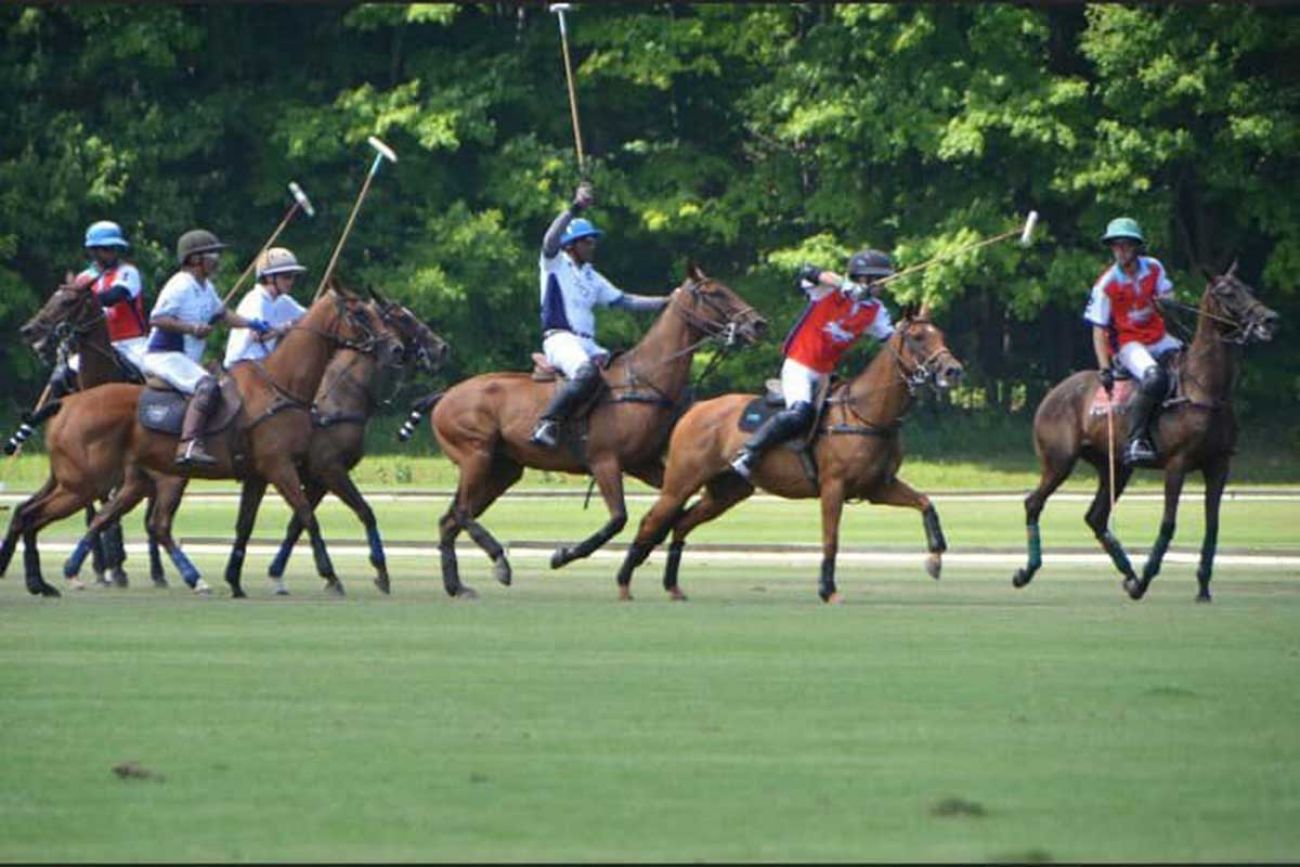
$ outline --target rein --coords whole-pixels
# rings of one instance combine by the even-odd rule
[[[856,396],[852,394],[853,381],[842,385],[844,394],[827,398],[827,404],[841,406],[846,416],[851,414],[861,425],[842,424],[828,425],[826,430],[830,433],[887,436],[899,430],[907,418],[906,409],[896,420],[884,425],[876,423],[865,417],[856,407],[858,400],[866,394]],[[922,361],[916,362],[912,371],[908,372],[902,357],[892,344],[892,340],[883,344],[893,359],[892,372],[896,373],[907,389],[909,399],[915,398],[920,387],[934,379],[935,372],[931,365],[949,349],[943,344]]]

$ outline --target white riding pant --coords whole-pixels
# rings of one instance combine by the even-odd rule
[[[1182,342],[1167,333],[1158,340],[1152,343],[1144,344],[1138,341],[1132,341],[1123,345],[1119,350],[1117,356],[1121,364],[1139,382],[1146,371],[1156,366],[1155,356],[1171,350],[1181,348]]]
[[[199,383],[203,379],[213,375],[183,352],[150,352],[145,354],[143,369],[145,373],[158,377],[185,394],[193,394]]]
[[[124,339],[112,343],[113,348],[130,366],[139,371],[143,372],[144,357],[146,353],[148,341],[147,337],[142,337]],[[75,372],[80,373],[80,353],[75,353],[68,357],[68,365]]]
[[[798,402],[812,403],[819,387],[826,376],[790,358],[785,358],[781,370],[781,382],[784,401],[787,408]]]
[[[558,331],[546,337],[543,342],[543,350],[548,364],[562,371],[566,377],[573,378],[580,367],[590,362],[594,363],[609,355],[608,351],[589,338],[565,331]]]

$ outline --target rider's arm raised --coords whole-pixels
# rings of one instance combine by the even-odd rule
[[[560,250],[560,242],[565,230],[571,221],[583,210],[591,205],[594,200],[594,191],[589,183],[580,184],[571,205],[557,216],[548,229],[543,239],[542,250],[543,256],[548,259],[556,257]]]

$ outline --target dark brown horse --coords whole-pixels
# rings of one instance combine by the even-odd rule
[[[904,318],[880,351],[857,377],[832,388],[813,448],[817,473],[813,482],[798,455],[786,446],[766,451],[748,483],[729,466],[748,434],[739,428],[739,420],[755,395],[729,394],[696,404],[679,421],[670,440],[663,486],[660,496],[642,520],[617,577],[620,599],[629,600],[633,571],[672,532],[663,584],[673,599],[686,599],[678,584],[678,572],[686,537],[697,526],[714,519],[752,494],[756,487],[789,499],[820,498],[823,554],[818,593],[828,604],[843,601],[834,583],[841,514],[846,500],[864,498],[873,503],[914,508],[922,514],[930,555],[925,568],[937,580],[946,545],[936,510],[927,496],[916,491],[896,475],[904,454],[898,431],[919,387],[927,383],[948,389],[962,376],[963,367],[945,344],[942,332],[922,313],[916,318]],[[703,487],[701,498],[687,509],[686,502]]]
[[[111,345],[104,312],[90,287],[74,285],[72,272],[67,272],[64,283],[53,292],[48,300],[20,329],[20,337],[40,356],[58,355],[60,359],[78,352],[80,357],[79,369],[75,376],[76,390],[86,390],[105,383],[139,381],[138,375],[128,369]],[[125,587],[129,582],[124,566],[125,554],[120,523],[105,530],[93,552],[94,570],[101,584]],[[155,586],[167,587],[158,542],[151,535],[148,548],[151,577]],[[10,442],[16,449],[25,437],[14,436]],[[87,505],[87,526],[93,517],[94,508]],[[79,589],[84,585],[75,576],[70,583]],[[29,436],[32,428],[25,424],[19,431]],[[154,508],[150,497],[149,512]]]
[[[1253,340],[1271,340],[1279,315],[1257,300],[1251,288],[1235,277],[1236,263],[1228,272],[1211,280],[1200,301],[1196,334],[1177,365],[1179,392],[1152,423],[1153,437],[1165,475],[1164,512],[1159,534],[1139,579],[1123,547],[1108,527],[1112,499],[1109,470],[1116,441],[1108,432],[1106,412],[1091,411],[1099,386],[1097,371],[1078,371],[1054,387],[1039,405],[1034,417],[1034,442],[1041,466],[1040,484],[1025,499],[1029,562],[1012,577],[1015,587],[1026,587],[1042,564],[1038,519],[1047,499],[1070,474],[1080,456],[1097,468],[1100,483],[1085,520],[1124,578],[1123,585],[1131,598],[1140,600],[1155,577],[1174,534],[1179,498],[1186,474],[1199,470],[1205,478],[1205,529],[1198,571],[1198,601],[1211,601],[1210,582],[1217,541],[1219,508],[1238,431],[1231,398],[1238,365],[1235,348]],[[1118,501],[1133,471],[1116,460],[1113,498]],[[1114,430],[1123,429],[1123,405],[1109,425]]]
[[[473,598],[475,592],[460,581],[454,541],[463,529],[494,562],[494,576],[509,585],[512,571],[502,546],[475,519],[520,478],[524,467],[578,474],[591,473],[609,512],[609,521],[593,535],[574,546],[561,546],[551,558],[552,569],[589,555],[621,530],[627,521],[622,479],[624,471],[657,488],[663,476],[662,451],[686,392],[694,350],[710,340],[756,341],[766,327],[765,321],[731,289],[691,265],[684,283],[673,291],[670,302],[635,348],[616,358],[603,374],[608,388],[588,417],[585,437],[578,443],[570,431],[555,450],[530,444],[529,436],[555,386],[534,381],[528,373],[489,373],[467,379],[442,394],[430,418],[439,446],[459,468],[458,488],[450,508],[440,521],[440,550],[445,590],[452,596]]]
[[[318,572],[330,584],[338,583],[315,517],[303,491],[297,465],[305,458],[312,433],[309,408],[331,356],[340,348],[367,348],[387,356],[401,349],[364,301],[331,291],[324,294],[282,340],[277,350],[262,364],[237,365],[231,374],[242,401],[237,417],[224,436],[210,437],[210,451],[219,461],[211,467],[179,466],[174,462],[176,436],[155,432],[139,424],[137,409],[144,387],[114,383],[55,402],[45,412],[54,415],[47,434],[52,479],[14,514],[24,539],[27,586],[33,594],[58,595],[42,578],[35,538],[41,528],[92,501],[98,493],[101,479],[122,472],[123,484],[99,513],[65,565],[65,575],[75,575],[101,529],[133,508],[152,489],[149,472],[208,478],[246,478],[240,521],[252,487],[260,495],[268,483],[273,484],[311,534]],[[201,578],[167,531],[158,535],[189,585],[196,586]],[[175,505],[159,500],[156,509],[166,520]],[[235,596],[244,595],[238,584],[231,586]]]
[[[351,508],[364,527],[371,552],[369,558],[377,573],[375,583],[383,593],[389,592],[390,584],[383,548],[374,513],[348,474],[364,456],[364,434],[369,420],[380,404],[376,392],[382,368],[376,355],[347,348],[337,353],[326,370],[312,408],[315,428],[302,471],[307,499],[314,509],[328,491]],[[401,340],[405,349],[396,360],[397,365],[432,372],[440,368],[448,353],[448,345],[404,305],[376,298],[379,314]],[[277,594],[287,594],[282,578],[295,545],[304,528],[295,516],[290,522],[285,537],[269,569]]]

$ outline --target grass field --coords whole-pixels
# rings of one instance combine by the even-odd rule
[[[515,587],[496,586],[479,554],[462,557],[465,576],[484,596],[477,604],[443,596],[432,557],[393,556],[395,595],[379,597],[361,556],[336,557],[351,592],[346,601],[324,598],[303,549],[289,572],[295,596],[273,599],[261,577],[267,557],[249,556],[247,603],[146,588],[142,557],[132,555],[133,586],[124,592],[92,589],[47,602],[24,594],[20,563],[0,585],[0,726],[0,858],[7,860],[905,860],[909,861],[1294,860],[1300,852],[1300,577],[1294,569],[1220,567],[1213,606],[1194,605],[1192,566],[1170,563],[1143,603],[1128,602],[1108,569],[1053,565],[1052,546],[1089,545],[1079,501],[1049,505],[1044,526],[1048,565],[1028,590],[1011,589],[1008,568],[950,566],[937,584],[920,572],[922,533],[915,515],[871,506],[849,512],[846,542],[918,551],[914,566],[840,568],[849,604],[830,609],[815,602],[815,567],[726,562],[688,554],[682,575],[691,603],[665,602],[653,560],[637,577],[637,603],[613,603],[613,559],[592,560],[552,574],[534,557],[517,557]],[[494,531],[512,540],[570,538],[603,518],[574,501],[509,500],[488,514]],[[755,501],[709,530],[715,541],[815,541],[816,506]],[[1229,501],[1224,508],[1223,549],[1294,549],[1295,503]],[[1018,502],[940,502],[952,548],[1022,544]],[[386,539],[425,540],[442,503],[376,502]],[[183,534],[229,536],[234,505],[192,502],[181,510]],[[1120,513],[1136,554],[1153,536],[1159,504],[1133,501]],[[360,542],[356,522],[335,503],[321,510],[331,540]],[[1178,537],[1188,551],[1199,542],[1199,506],[1189,499]],[[256,534],[276,535],[285,512],[269,498]],[[216,584],[223,558],[197,555],[196,562]],[[149,776],[119,778],[111,769],[128,761]],[[56,583],[61,556],[48,553],[46,576]],[[71,538],[71,524],[51,529],[50,540]]]

